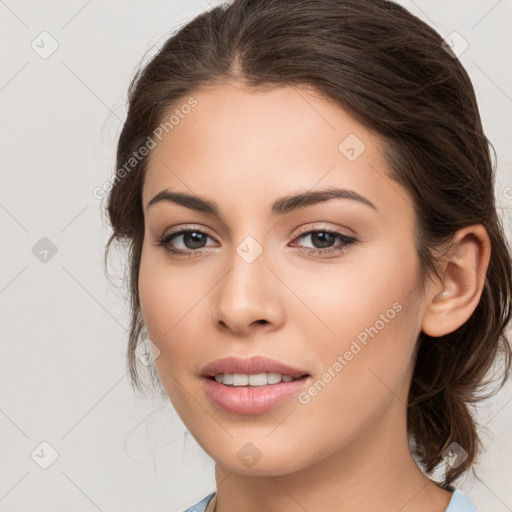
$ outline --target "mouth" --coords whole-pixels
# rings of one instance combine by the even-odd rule
[[[214,405],[225,412],[248,415],[261,414],[285,403],[302,390],[311,382],[311,374],[306,371],[288,365],[279,361],[260,356],[255,356],[245,359],[230,357],[217,360],[207,365],[203,370],[201,376],[205,385],[204,389],[207,396]]]

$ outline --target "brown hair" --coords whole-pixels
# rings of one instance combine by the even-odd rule
[[[455,441],[469,454],[465,461],[446,470],[445,486],[469,469],[476,460],[482,445],[470,405],[494,393],[482,394],[486,376],[502,353],[503,375],[498,390],[508,377],[512,353],[505,331],[511,316],[512,284],[511,255],[495,205],[494,190],[495,173],[490,154],[491,145],[484,135],[472,83],[458,59],[446,49],[439,34],[399,5],[385,0],[235,0],[199,15],[171,36],[152,60],[139,68],[129,87],[129,109],[117,147],[117,170],[126,169],[116,179],[109,194],[107,210],[113,231],[105,250],[105,262],[112,240],[128,243],[131,320],[127,356],[133,388],[141,390],[135,352],[144,329],[139,300],[138,279],[144,232],[144,219],[141,197],[147,157],[139,159],[127,173],[125,164],[146,142],[168,113],[189,95],[209,85],[235,80],[253,87],[307,85],[338,104],[369,129],[379,134],[385,140],[392,179],[406,187],[414,199],[417,249],[424,277],[438,276],[435,249],[449,244],[457,230],[475,224],[483,224],[491,240],[491,255],[481,299],[471,317],[457,330],[439,338],[431,338],[422,332],[417,340],[418,350],[409,395],[407,424],[414,454],[429,474],[443,461],[443,452]]]

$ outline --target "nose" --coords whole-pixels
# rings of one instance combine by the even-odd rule
[[[255,260],[248,259],[236,252],[230,260],[231,267],[216,289],[214,319],[218,328],[231,331],[239,335],[248,335],[255,329],[276,330],[281,326],[284,316],[282,301],[284,284],[276,277],[276,271],[270,268],[271,263],[264,250]]]

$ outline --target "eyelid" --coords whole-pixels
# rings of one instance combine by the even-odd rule
[[[357,235],[353,230],[345,227],[339,226],[335,226],[333,227],[324,222],[320,222],[321,225],[315,225],[319,223],[311,223],[299,229],[299,233],[294,236],[294,239],[303,234],[307,233],[311,231],[332,231],[337,232],[348,238],[353,238]],[[350,234],[340,232],[341,228],[350,231]]]
[[[195,224],[187,225],[189,224],[184,224],[170,230],[171,231],[166,231],[162,234],[161,238],[165,238],[174,234],[180,233],[183,231],[190,231],[197,230],[203,232],[213,239],[217,239],[208,229],[201,225]]]

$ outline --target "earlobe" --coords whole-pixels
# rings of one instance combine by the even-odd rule
[[[425,334],[434,337],[442,336],[453,332],[466,322],[476,308],[481,296],[490,259],[491,245],[487,232],[482,225],[473,225],[460,230],[456,236],[454,246],[450,252],[444,259],[442,277],[430,294],[423,318],[422,329]]]

